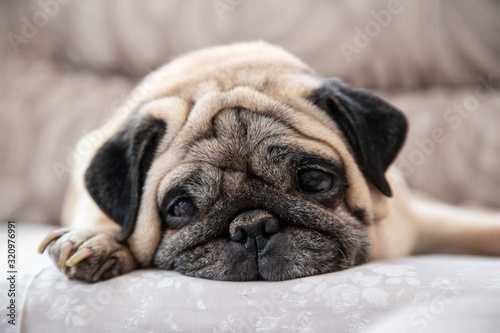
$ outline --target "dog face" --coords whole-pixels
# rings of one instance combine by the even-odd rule
[[[118,240],[127,242],[140,263],[178,271],[191,276],[223,280],[282,280],[341,270],[369,260],[368,228],[373,222],[374,198],[392,195],[384,174],[403,143],[406,131],[406,121],[400,112],[366,91],[352,89],[339,80],[318,78],[301,62],[277,48],[261,43],[250,43],[212,49],[181,58],[160,71],[160,79],[149,77],[142,85],[152,87],[134,107],[124,111],[120,128],[100,148],[92,158],[84,177],[88,191],[101,210],[122,227]]]

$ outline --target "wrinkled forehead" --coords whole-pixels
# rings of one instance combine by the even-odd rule
[[[158,191],[159,195],[168,189],[194,177],[196,178],[211,179],[215,182],[226,172],[234,172],[261,177],[279,182],[286,182],[290,176],[291,168],[307,163],[319,163],[343,169],[343,163],[337,151],[326,142],[316,141],[305,134],[276,118],[269,115],[254,112],[250,110],[238,108],[222,109],[212,119],[210,128],[198,129],[188,144],[183,143],[176,157],[175,166],[165,174],[165,178],[161,181]]]
[[[334,148],[323,142],[316,141],[292,126],[273,116],[241,108],[231,108],[221,110],[212,117],[209,128],[194,130],[197,134],[192,136],[192,140],[183,147],[184,154],[181,162],[188,163],[206,163],[222,169],[231,169],[244,172],[251,161],[265,158],[272,149],[275,153],[280,147],[299,152],[303,150],[314,151],[319,155],[330,156],[338,161],[339,157]]]
[[[318,155],[340,163],[341,159],[334,144],[322,139],[327,136],[334,136],[331,129],[327,128],[320,120],[304,112],[300,112],[283,103],[274,100],[247,88],[242,87],[225,94],[220,93],[204,97],[187,113],[183,124],[171,124],[167,118],[167,133],[172,136],[163,141],[153,166],[156,170],[157,176],[162,176],[159,193],[182,176],[196,171],[202,164],[217,168],[247,172],[252,163],[264,163],[269,154],[269,149],[282,147],[298,153],[305,152]],[[176,134],[172,135],[171,131],[177,129]]]

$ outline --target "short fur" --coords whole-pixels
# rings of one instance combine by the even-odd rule
[[[138,266],[171,269],[193,276],[221,280],[284,280],[345,269],[372,260],[432,251],[500,255],[500,219],[498,213],[467,211],[420,199],[409,193],[402,181],[395,181],[395,171],[387,171],[403,144],[407,129],[406,119],[401,112],[367,91],[354,89],[337,79],[321,79],[299,60],[279,48],[260,42],[217,47],[185,55],[151,74],[135,89],[107,127],[101,129],[102,139],[74,174],[64,209],[64,223],[72,228],[53,232],[42,242],[41,251],[47,247],[58,266],[68,277],[91,281],[103,280],[131,270]],[[313,169],[330,176],[331,184],[326,191],[309,192],[300,187],[299,173]],[[190,215],[178,217],[173,211],[180,198]]]

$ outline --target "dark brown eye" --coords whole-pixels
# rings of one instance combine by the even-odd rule
[[[333,182],[332,175],[328,173],[321,170],[315,169],[303,169],[298,172],[298,186],[300,191],[308,193],[315,193],[324,192],[330,190],[332,187]]]
[[[172,229],[178,229],[190,222],[197,213],[197,209],[190,198],[180,198],[171,206],[167,214],[165,223],[167,228]]]
[[[193,204],[191,199],[187,198],[183,198],[181,199],[180,199],[174,204],[170,210],[169,215],[173,216],[174,217],[188,217],[193,216],[196,210]]]

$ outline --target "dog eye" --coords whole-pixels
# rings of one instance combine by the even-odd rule
[[[197,209],[190,198],[180,198],[172,205],[168,211],[166,218],[166,227],[170,229],[178,229],[189,223],[196,214],[197,213]]]
[[[298,172],[298,185],[299,189],[303,192],[312,193],[324,192],[330,190],[332,187],[333,182],[332,175],[328,173],[321,170],[315,169],[303,169]]]
[[[193,204],[191,199],[187,198],[182,198],[177,201],[172,207],[169,212],[169,216],[170,215],[174,217],[188,217],[193,216],[196,210]]]

